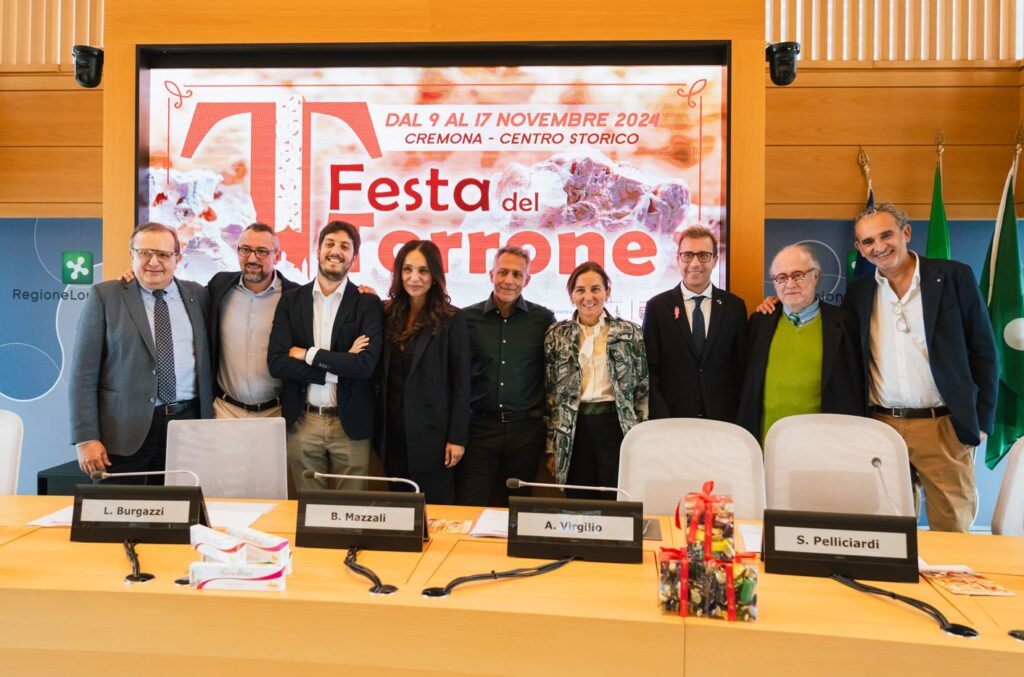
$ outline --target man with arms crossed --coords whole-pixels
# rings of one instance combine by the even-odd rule
[[[769,271],[782,306],[768,316],[755,312],[750,318],[747,335],[747,369],[737,422],[762,442],[774,422],[787,416],[820,412],[863,416],[865,412],[864,372],[856,317],[851,311],[818,301],[816,294],[821,267],[812,249],[804,243],[785,247],[775,256]]]
[[[743,376],[744,342],[747,321],[746,306],[741,298],[711,285],[710,278],[718,259],[718,242],[711,231],[701,226],[693,226],[681,232],[676,255],[682,278],[681,284],[650,299],[646,306],[643,325],[643,337],[646,345],[650,378],[650,418],[704,417],[733,423],[736,419]]]
[[[551,310],[523,299],[522,291],[529,283],[530,254],[520,247],[507,245],[496,252],[490,274],[494,289],[486,300],[464,309],[470,335],[471,353],[471,419],[465,455],[456,469],[456,502],[461,505],[507,505],[509,495],[529,494],[529,489],[508,490],[504,482],[511,477],[533,481],[546,444],[544,372],[544,340],[546,331],[555,321]]]
[[[271,375],[282,380],[282,412],[289,429],[287,448],[289,466],[297,489],[313,489],[337,486],[348,489],[364,489],[365,481],[322,482],[302,475],[307,470],[333,474],[368,475],[375,400],[371,381],[382,347],[383,314],[380,300],[373,294],[361,294],[347,275],[359,250],[360,240],[358,229],[348,222],[334,221],[327,224],[320,233],[317,251],[318,267],[316,279],[284,294],[277,307],[271,332],[268,360]]]
[[[924,490],[929,528],[944,531],[969,531],[978,505],[974,471],[974,449],[992,429],[996,396],[998,369],[993,333],[977,283],[969,266],[953,261],[927,259],[908,250],[912,230],[905,213],[889,203],[862,212],[855,218],[855,248],[877,268],[875,275],[859,278],[849,284],[843,305],[857,313],[867,374],[869,414],[895,428],[907,443],[915,486],[915,505],[919,500],[918,485]]]
[[[181,256],[177,232],[163,224],[147,223],[138,226],[129,241],[135,281],[108,281],[94,285],[79,320],[69,389],[72,441],[76,444],[79,467],[86,473],[105,471],[113,473],[165,470],[167,425],[170,420],[212,417],[211,367],[205,321],[209,298],[203,286],[173,277]],[[127,483],[163,484],[162,476],[123,479]]]

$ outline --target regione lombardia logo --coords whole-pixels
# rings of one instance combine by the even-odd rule
[[[84,285],[93,284],[93,253],[88,251],[64,251],[62,255],[62,262],[61,269],[62,283]]]

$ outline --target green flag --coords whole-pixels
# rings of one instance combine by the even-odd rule
[[[941,163],[937,163],[934,177],[931,210],[925,256],[929,258],[943,259],[947,260],[951,258],[948,223],[942,195]]]
[[[1024,435],[1024,284],[1019,247],[1013,188],[1016,166],[1015,161],[1005,186],[992,240],[982,273],[981,290],[987,305],[994,332],[1000,368],[999,388],[996,406],[994,431],[987,440],[986,464],[990,469],[995,467],[1017,439]]]

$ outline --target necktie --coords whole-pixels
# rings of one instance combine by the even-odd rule
[[[705,327],[705,322],[702,309],[702,302],[705,296],[693,296],[694,306],[692,317],[691,335],[690,340],[692,348],[698,359],[701,355],[706,342]]]
[[[795,327],[799,327],[801,324],[800,316],[796,313],[791,313],[787,315],[788,318]]]
[[[158,399],[165,403],[176,402],[176,381],[172,333],[168,306],[164,297],[167,290],[154,290],[154,322],[156,355],[158,372],[158,386],[157,393]]]

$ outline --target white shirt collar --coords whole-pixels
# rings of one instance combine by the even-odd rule
[[[341,281],[333,293],[329,295],[323,294],[318,277],[314,279],[313,290],[314,298],[320,297],[321,298],[329,298],[336,297],[340,298],[343,294],[347,285],[347,275]]]
[[[696,296],[700,295],[707,299],[711,299],[713,286],[710,281],[706,288],[699,294],[693,292],[687,288],[684,284],[680,283],[680,286],[684,300],[691,300]]]
[[[904,297],[905,298],[919,286],[920,282],[920,257],[912,251],[908,253],[915,258],[915,268],[911,283]],[[880,288],[887,290],[889,294],[898,301],[904,300],[897,297],[888,279],[876,268],[874,273],[876,282]]]

